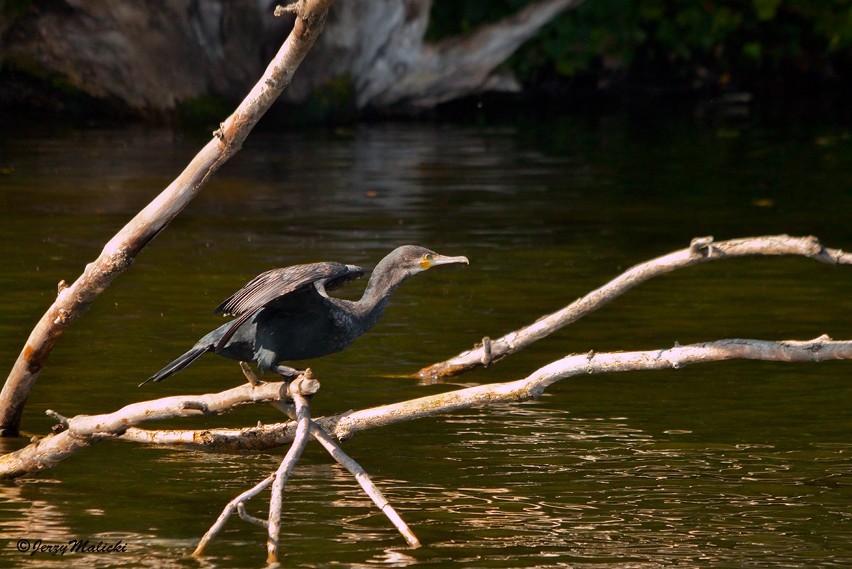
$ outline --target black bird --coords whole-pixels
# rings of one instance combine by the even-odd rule
[[[376,265],[360,300],[352,301],[331,297],[327,292],[363,275],[364,270],[357,266],[331,262],[320,262],[270,270],[259,275],[218,306],[214,312],[238,317],[205,335],[192,348],[146,380],[158,382],[188,366],[205,353],[213,351],[226,358],[256,363],[261,374],[271,369],[285,376],[295,376],[299,371],[279,364],[284,361],[314,358],[343,350],[375,324],[381,316],[393,291],[405,280],[413,275],[438,265],[469,262],[465,256],[448,257],[419,246],[407,245],[396,248]]]

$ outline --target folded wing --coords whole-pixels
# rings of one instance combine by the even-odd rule
[[[269,303],[296,292],[320,295],[320,290],[332,290],[362,276],[364,271],[361,267],[333,262],[320,262],[270,270],[259,275],[215,308],[214,313],[237,317],[215,347],[215,351],[220,351],[227,343],[239,327]]]

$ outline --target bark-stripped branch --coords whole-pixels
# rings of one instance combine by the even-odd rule
[[[311,434],[339,464],[345,467],[354,477],[364,491],[373,501],[376,506],[384,513],[406,540],[410,547],[417,548],[421,546],[420,541],[387,500],[362,467],[344,452],[338,443],[316,423],[311,421]]]
[[[349,470],[365,492],[401,533],[411,547],[420,547],[419,540],[386,499],[361,466],[344,452],[338,443],[310,418],[310,411],[306,396],[314,394],[318,390],[319,384],[307,374],[289,383],[287,389],[288,396],[293,400],[294,410],[279,401],[272,401],[273,405],[282,409],[295,419],[296,427],[292,444],[276,472],[268,476],[250,489],[242,493],[228,503],[213,525],[204,535],[193,553],[193,557],[201,557],[207,545],[222,529],[235,510],[245,522],[265,527],[268,535],[267,546],[269,564],[277,564],[279,556],[279,541],[283,503],[283,493],[285,485],[307,443],[308,434],[317,440],[337,462]],[[268,520],[262,520],[247,513],[244,503],[271,485],[272,487]]]
[[[311,421],[304,394],[314,393],[319,385],[305,375],[289,383],[253,383],[213,395],[165,397],[159,400],[132,404],[110,414],[67,418],[48,410],[64,429],[17,451],[0,457],[0,478],[12,478],[46,469],[89,444],[108,437],[159,444],[191,444],[208,450],[263,449],[293,443],[279,470],[232,500],[202,539],[193,555],[200,556],[207,544],[221,529],[235,510],[243,520],[267,527],[269,563],[278,562],[284,484],[310,435],[317,439],[337,461],[346,466],[384,514],[390,519],[412,547],[419,547],[419,541],[357,464],[344,454],[333,438],[342,440],[364,430],[465,409],[538,398],[552,383],[572,377],[624,371],[678,369],[686,365],[736,359],[790,362],[852,359],[852,341],[835,341],[824,335],[809,341],[777,341],[730,339],[645,351],[575,354],[555,361],[516,381],[467,388]],[[711,259],[752,254],[796,254],[835,264],[850,264],[850,256],[842,251],[824,249],[816,239],[779,236],[712,243],[712,239],[695,239],[690,249],[674,253],[637,266],[561,311],[570,322],[653,276]],[[264,402],[280,407],[289,397],[295,401],[297,421],[244,429],[218,429],[202,431],[145,431],[134,426],[144,421],[224,412],[239,404]],[[273,485],[268,522],[254,517],[245,512],[245,501]]]
[[[487,366],[578,320],[603,306],[634,287],[653,278],[679,269],[706,262],[748,256],[798,255],[828,264],[852,264],[852,255],[841,250],[824,248],[816,237],[793,237],[786,235],[776,235],[715,242],[712,237],[694,238],[689,247],[634,266],[606,284],[582,297],[558,311],[540,318],[531,324],[493,340],[486,337],[481,344],[452,358],[421,369],[416,375],[425,383],[432,383],[440,379],[460,374],[480,366]]]
[[[240,149],[250,131],[290,82],[296,70],[322,29],[331,0],[302,0],[295,4],[297,15],[293,29],[259,81],[231,116],[226,119],[210,141],[192,160],[182,173],[108,242],[97,259],[86,266],[84,272],[70,286],[61,281],[57,298],[33,329],[0,392],[0,436],[14,436],[18,434],[23,409],[38,376],[60,336],[73,321],[81,316],[118,275],[128,269],[139,252],[180,213],[202,188],[217,169]]]
[[[645,351],[575,354],[553,362],[516,381],[471,387],[397,403],[315,419],[316,423],[332,436],[341,440],[365,430],[475,407],[516,402],[537,398],[551,385],[557,381],[574,377],[628,371],[679,369],[688,365],[739,359],[784,362],[816,362],[852,359],[852,340],[836,341],[824,335],[809,341],[770,341],[751,339],[728,339]],[[193,447],[212,451],[263,450],[290,444],[296,427],[291,421],[241,429],[216,429],[200,431],[149,431],[137,428],[129,429],[120,438],[127,441]]]
[[[694,364],[737,359],[789,362],[813,362],[852,359],[852,341],[838,341],[822,336],[810,341],[772,341],[733,339],[680,346],[659,350],[571,355],[550,364],[517,381],[472,387],[308,422],[311,435],[327,448],[332,456],[351,471],[371,498],[396,526],[412,548],[420,543],[359,466],[346,456],[331,438],[344,439],[364,430],[465,409],[538,398],[552,383],[572,377],[625,371],[675,369]],[[251,448],[270,448],[294,441],[298,427],[292,422],[239,430],[163,431],[154,439],[148,432],[131,426],[146,420],[224,412],[238,405],[250,403],[284,402],[288,395],[285,383],[267,383],[258,386],[244,385],[221,393],[198,396],[175,396],[149,402],[134,403],[110,414],[61,418],[66,430],[35,442],[23,449],[0,457],[0,478],[13,478],[48,468],[93,442],[111,437],[127,440],[177,445],[190,444],[214,451]],[[258,519],[247,515],[242,509],[245,502],[271,485],[276,478],[284,480],[283,475],[271,475],[232,500],[200,542],[193,555],[200,556],[208,542],[221,530],[233,511],[239,511],[242,518],[257,523]],[[270,540],[270,560],[277,554],[277,541]],[[285,460],[286,474],[292,469],[293,461]],[[280,508],[271,504],[270,512],[277,510],[280,521]],[[269,523],[269,536],[273,535],[273,524]]]
[[[207,545],[223,529],[225,524],[234,511],[238,511],[241,518],[256,524],[266,526],[267,522],[258,518],[252,517],[245,513],[245,509],[244,505],[246,501],[257,495],[271,485],[275,477],[274,473],[268,476],[260,482],[250,489],[245,491],[230,501],[211,528],[205,533],[191,556],[198,558],[202,556]]]
[[[9,479],[32,474],[51,467],[82,448],[106,438],[120,436],[130,428],[145,421],[226,413],[240,405],[262,402],[285,401],[287,397],[285,383],[273,382],[254,387],[247,384],[219,393],[194,396],[173,396],[151,401],[130,404],[112,413],[96,415],[81,415],[67,419],[52,411],[47,413],[60,421],[63,430],[40,439],[17,451],[0,456],[0,479]]]
[[[300,391],[296,391],[291,394],[295,405],[296,430],[293,442],[275,474],[272,486],[267,528],[267,564],[277,564],[279,560],[279,537],[281,526],[284,487],[307,443],[310,435],[311,427],[310,409],[306,398]]]

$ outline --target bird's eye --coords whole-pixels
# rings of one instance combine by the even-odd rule
[[[433,262],[433,254],[427,254],[423,256],[420,262],[420,267],[424,270],[428,269],[432,266]]]

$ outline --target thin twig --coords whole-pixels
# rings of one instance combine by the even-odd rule
[[[239,509],[245,502],[258,494],[271,485],[274,479],[273,473],[250,489],[242,493],[230,501],[226,506],[223,511],[211,527],[200,540],[195,550],[192,554],[193,557],[201,557],[208,543],[222,530],[234,511]]]
[[[268,528],[268,521],[263,519],[258,518],[249,514],[246,509],[244,502],[240,502],[237,506],[238,514],[240,518],[248,523],[262,527]]]

